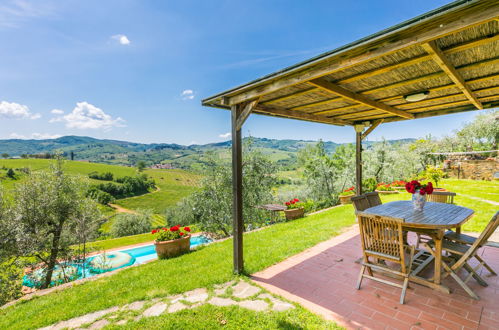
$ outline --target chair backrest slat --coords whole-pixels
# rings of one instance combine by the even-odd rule
[[[378,192],[371,192],[364,194],[366,197],[371,208],[378,205],[381,205],[382,203]]]
[[[495,231],[499,226],[499,212],[498,210],[489,222],[484,230],[471,246],[468,249],[464,255],[451,267],[453,270],[457,270],[461,268],[469,258],[475,254],[478,249],[485,244],[490,237]]]
[[[361,214],[358,217],[361,234],[362,245],[365,253],[375,253],[385,255],[389,259],[399,259],[402,265],[405,265],[404,246],[402,226],[404,219],[388,217],[374,216]]]
[[[437,202],[442,203],[453,204],[454,202],[454,198],[456,195],[456,193],[452,192],[435,191],[431,194],[427,194],[426,196],[426,200],[430,202]]]
[[[359,196],[355,196],[351,198],[354,208],[356,212],[361,211],[363,211],[370,207],[369,203],[365,195],[361,195]]]

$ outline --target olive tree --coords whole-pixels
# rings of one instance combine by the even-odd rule
[[[23,257],[33,257],[46,266],[46,275],[41,287],[45,288],[50,285],[55,267],[61,258],[69,258],[74,252],[71,247],[74,244],[83,243],[93,235],[98,221],[102,218],[95,202],[86,197],[88,188],[86,181],[80,177],[64,174],[62,161],[58,160],[56,164],[47,171],[32,172],[23,183],[17,185],[13,193],[14,204],[12,210],[12,216],[9,222],[14,227],[17,252]]]
[[[199,190],[181,201],[176,207],[167,210],[166,215],[168,225],[179,225],[198,224],[201,230],[217,234],[221,236],[229,236],[232,231],[232,174],[230,165],[212,154],[207,161],[207,165],[204,170],[204,177]],[[243,154],[243,214],[246,230],[263,225],[268,215],[256,206],[272,202],[272,188],[275,183],[275,165],[270,161],[259,151],[246,144]]]

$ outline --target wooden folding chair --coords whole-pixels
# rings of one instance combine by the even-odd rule
[[[378,192],[370,192],[364,194],[366,197],[369,203],[370,207],[375,207],[373,206],[381,205],[382,203]]]
[[[414,246],[410,246],[410,258],[406,263],[405,248],[402,227],[404,220],[397,218],[366,215],[359,213],[358,217],[363,253],[362,267],[358,278],[357,289],[360,289],[363,278],[366,278],[393,286],[401,288],[400,304],[404,303],[405,296],[408,285],[414,253]],[[372,269],[402,277],[404,280],[403,285],[398,283],[375,277],[374,277]],[[385,263],[374,264],[369,260],[371,257],[376,259],[395,263],[400,266],[400,270],[394,270]],[[367,268],[368,274],[364,274]]]
[[[431,194],[427,194],[425,199],[429,202],[436,202],[441,203],[454,204],[454,198],[457,194],[453,192],[447,192],[435,191]]]
[[[487,286],[487,283],[480,276],[477,271],[484,267],[488,269],[485,262],[477,253],[479,248],[485,244],[489,238],[499,226],[499,210],[492,218],[485,229],[473,243],[473,245],[463,244],[456,241],[444,240],[442,246],[442,250],[450,253],[449,263],[442,260],[442,264],[446,272],[443,278],[450,276],[455,279],[458,284],[473,298],[479,300],[479,298],[466,283],[472,278],[475,278],[480,285]],[[430,241],[424,243],[428,250],[435,256],[434,248],[434,241]],[[463,280],[457,275],[458,271],[463,268],[468,272],[468,276]],[[480,263],[474,268],[468,263],[474,256]]]
[[[426,200],[429,202],[436,202],[441,203],[454,204],[454,198],[457,194],[453,192],[445,192],[435,191],[431,194],[426,194]],[[420,248],[419,247],[419,246],[422,242],[422,235],[426,234],[424,230],[415,230],[417,237],[417,242],[416,247]],[[426,235],[424,238],[428,242],[431,238]]]
[[[363,211],[368,208],[371,207],[367,198],[365,195],[361,195],[357,196],[351,197],[351,200],[353,204],[354,208],[356,212]]]

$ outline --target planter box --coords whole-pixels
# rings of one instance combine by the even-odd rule
[[[158,259],[165,259],[175,257],[190,251],[190,234],[185,237],[168,241],[154,242],[155,246],[156,252],[158,256]]]
[[[376,192],[378,192],[380,194],[397,194],[400,192],[396,190],[394,191],[380,191],[376,190]]]
[[[284,210],[285,215],[287,220],[292,220],[296,219],[301,218],[304,216],[304,209],[302,206],[301,208],[291,209]]]
[[[340,202],[343,205],[350,204],[352,203],[351,198],[355,195],[350,195],[346,196],[339,196]]]

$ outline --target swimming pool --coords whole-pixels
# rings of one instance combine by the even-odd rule
[[[134,248],[115,251],[97,255],[88,258],[84,264],[71,264],[65,266],[64,272],[61,269],[57,268],[55,273],[61,273],[60,277],[55,276],[56,279],[53,285],[64,283],[62,273],[68,274],[68,270],[71,270],[72,280],[74,280],[96,276],[101,273],[108,272],[116,269],[144,263],[157,258],[154,244],[150,244]],[[92,262],[99,258],[104,259],[103,264],[108,260],[113,260],[115,255],[122,255],[130,256],[123,263],[123,264],[116,267],[109,265],[107,269],[99,269],[98,271],[92,268]],[[38,269],[29,275],[25,275],[23,279],[23,285],[30,287],[39,287],[44,277],[45,271],[44,269]],[[190,249],[194,248],[203,244],[207,244],[211,242],[211,240],[205,236],[200,235],[191,237],[190,242]]]

